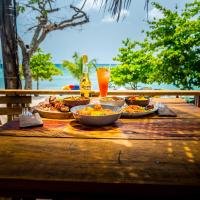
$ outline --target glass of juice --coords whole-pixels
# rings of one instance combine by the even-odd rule
[[[97,69],[97,75],[100,92],[100,96],[102,97],[106,97],[107,96],[108,88],[109,81],[110,77],[110,72],[109,68],[103,67],[101,67]]]

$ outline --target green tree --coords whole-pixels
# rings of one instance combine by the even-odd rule
[[[60,30],[62,30],[78,26],[81,26],[89,22],[89,18],[85,12],[81,9],[84,9],[71,5],[70,6],[68,1],[66,1],[66,7],[60,6],[55,0],[28,0],[26,1],[22,0],[18,0],[18,4],[17,8],[18,12],[18,15],[24,15],[24,18],[28,18],[29,14],[32,18],[31,20],[32,24],[22,24],[28,27],[26,32],[32,33],[32,36],[30,42],[25,41],[18,33],[17,39],[18,37],[18,43],[21,49],[22,55],[22,65],[23,73],[25,80],[25,89],[32,89],[32,80],[30,66],[30,59],[35,52],[50,33]],[[67,7],[70,8],[70,11],[65,8]],[[28,22],[25,19],[24,22]]]
[[[178,13],[177,6],[174,11],[167,9],[157,3],[152,4],[163,14],[163,18],[159,19],[155,19],[147,23],[149,23],[150,30],[146,32],[147,37],[150,42],[150,51],[153,51],[157,58],[157,66],[153,76],[155,81],[159,83],[163,83],[172,84],[182,89],[191,89],[195,86],[200,86],[200,1],[195,0],[193,3],[185,4],[184,8],[180,14]]]
[[[131,84],[135,89],[138,82],[147,83],[151,83],[155,82],[160,83],[172,84],[182,89],[193,89],[194,86],[200,87],[200,12],[200,2],[196,0],[192,3],[188,4],[187,3],[181,13],[178,13],[178,8],[176,7],[174,11],[165,8],[156,2],[152,5],[162,13],[163,17],[159,19],[154,18],[152,21],[148,21],[149,29],[146,33],[146,37],[144,42],[124,42],[125,47],[118,50],[121,52],[116,59],[121,64],[115,69],[113,69],[111,74],[112,80],[115,84],[120,85]],[[135,45],[135,44],[139,44],[139,48]]]
[[[75,79],[80,80],[82,75],[83,62],[82,61],[82,56],[80,56],[76,51],[73,56],[74,62],[68,61],[69,60],[64,60],[62,64],[63,66],[63,67],[67,68],[72,75]],[[96,59],[91,59],[93,60],[90,60],[87,64],[89,72],[90,72],[90,71],[92,67],[96,67]]]
[[[119,62],[122,63],[116,66],[116,67],[111,69],[111,81],[116,85],[120,86],[128,84],[130,85],[132,89],[137,89],[138,85],[139,82],[144,83],[148,83],[152,82],[151,79],[151,75],[153,68],[153,63],[156,62],[155,58],[153,57],[152,52],[148,51],[148,45],[149,45],[147,41],[141,42],[133,42],[129,39],[127,39],[123,41],[123,44],[125,46],[119,49],[119,53],[118,55],[114,60]]]
[[[32,16],[31,20],[32,24],[22,24],[29,28],[25,32],[33,33],[30,42],[25,41],[18,33],[17,37],[19,46],[20,46],[22,54],[22,67],[25,80],[25,89],[32,89],[32,81],[30,67],[29,63],[31,57],[41,44],[47,37],[51,33],[57,31],[84,25],[89,22],[89,18],[86,12],[84,11],[86,6],[88,1],[90,6],[92,0],[86,0],[80,1],[80,4],[77,4],[79,2],[73,1],[67,1],[63,0],[63,2],[54,0],[17,0],[17,12],[19,16],[25,14],[24,18],[27,18],[27,16]],[[93,5],[101,3],[101,9],[110,13],[111,13],[112,17],[118,21],[120,17],[122,11],[129,8],[132,0],[110,0],[112,1],[104,0],[93,0]],[[145,0],[145,7],[148,13],[148,4],[149,0]],[[76,6],[70,4],[70,3],[78,5]],[[15,55],[15,52],[12,54]]]
[[[63,75],[63,72],[58,68],[57,68],[51,60],[52,58],[51,54],[46,54],[40,49],[38,49],[35,54],[31,57],[30,62],[30,66],[32,77],[33,79],[37,81],[37,89],[39,89],[39,80],[47,80],[51,81],[53,80],[53,76],[59,75]]]

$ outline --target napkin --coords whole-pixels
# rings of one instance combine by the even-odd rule
[[[176,113],[166,106],[167,105],[162,104],[162,106],[159,106],[158,111],[157,111],[159,116],[164,116],[175,117],[178,115]]]
[[[40,113],[35,113],[30,116],[22,115],[19,117],[19,124],[20,128],[29,127],[39,126],[43,126],[43,122],[39,114]]]

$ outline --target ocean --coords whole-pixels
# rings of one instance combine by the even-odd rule
[[[58,90],[63,88],[63,86],[70,85],[79,85],[79,80],[74,79],[73,77],[68,70],[63,68],[61,64],[56,64],[57,67],[63,71],[63,75],[53,77],[53,81],[40,81],[40,89],[45,89]],[[141,89],[145,87],[149,87],[153,89],[168,89],[173,90],[178,89],[178,88],[172,85],[163,84],[159,85],[155,83],[150,85],[144,84],[140,83],[142,84],[137,84],[139,85],[138,89]],[[98,83],[95,69],[92,69],[91,73],[90,74],[90,79],[92,83],[92,89],[97,90],[98,88]],[[3,72],[3,68],[4,67],[0,66],[0,89],[4,89],[5,88],[4,83]],[[97,67],[102,66],[109,66],[114,67],[117,65],[113,64],[97,64]],[[33,89],[36,89],[36,81],[33,81]],[[126,89],[123,87],[118,87],[114,89]],[[22,85],[24,85],[24,80],[22,80]],[[109,89],[113,89],[115,88],[111,88]],[[199,89],[197,88],[196,88],[194,89]]]

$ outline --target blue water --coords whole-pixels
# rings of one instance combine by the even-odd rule
[[[3,65],[1,63],[1,58],[0,61],[0,89],[1,89],[5,88],[4,83],[3,70]]]
[[[72,84],[73,85],[79,85],[79,80],[74,79],[74,78],[67,69],[62,68],[62,65],[60,64],[56,64],[57,67],[63,71],[63,75],[53,77],[53,81],[40,81],[40,89],[44,89],[51,90],[49,89],[56,90],[62,89],[63,86]],[[155,83],[150,85],[140,83],[138,89],[145,87],[150,87],[153,89],[172,89],[170,90],[178,89],[178,88],[172,85],[163,84],[159,85]],[[95,69],[92,69],[91,73],[90,74],[90,79],[92,83],[92,89],[96,90],[97,88],[98,90],[98,85],[96,73]],[[3,68],[0,64],[0,89],[4,89],[5,88],[4,83],[3,72]],[[97,64],[97,66],[106,66],[115,67],[115,64]],[[36,89],[36,83],[37,82],[33,81],[33,89]],[[22,85],[24,85],[24,81],[22,79]],[[198,89],[200,88],[196,88],[194,89]],[[123,88],[124,87],[120,88],[123,89]]]

